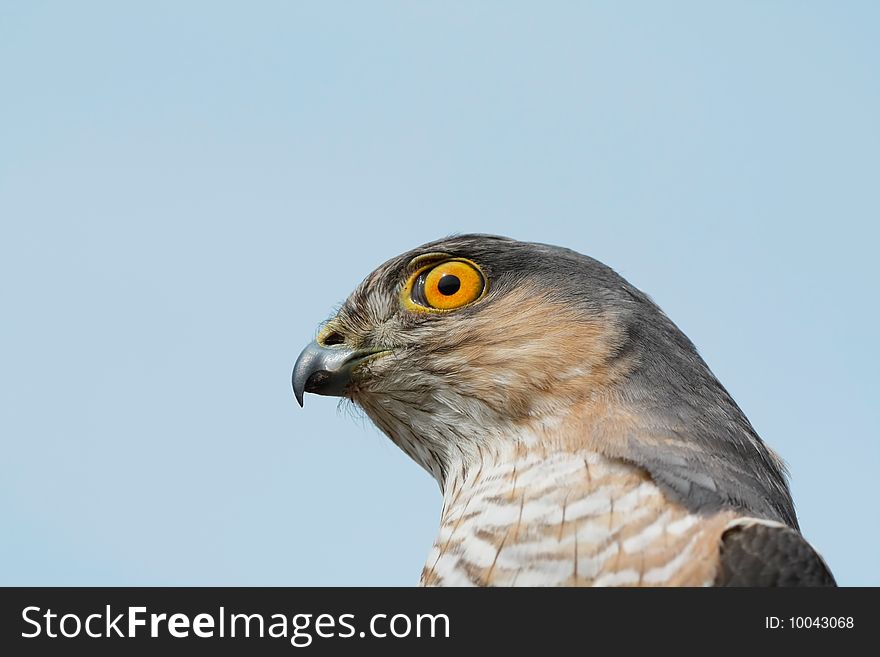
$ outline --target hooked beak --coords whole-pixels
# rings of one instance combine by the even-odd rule
[[[323,346],[314,340],[301,352],[295,364],[292,375],[292,383],[294,394],[298,403],[302,408],[304,392],[330,396],[343,396],[350,382],[353,370],[370,357],[382,353],[391,353],[386,350],[356,350],[344,345]]]

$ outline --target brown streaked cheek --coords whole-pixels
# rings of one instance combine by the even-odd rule
[[[626,362],[613,362],[614,347],[620,340],[620,329],[612,319],[600,316],[588,316],[569,306],[546,300],[531,286],[523,286],[495,300],[482,311],[449,322],[443,338],[452,348],[438,350],[434,365],[439,370],[459,373],[458,387],[493,404],[506,404],[509,412],[519,415],[528,414],[535,405],[553,399],[575,402],[601,389],[606,389],[627,373]]]

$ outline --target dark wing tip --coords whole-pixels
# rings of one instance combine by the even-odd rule
[[[722,536],[721,542],[719,571],[714,586],[741,587],[782,587],[805,586],[809,587],[836,586],[835,580],[827,565],[821,557],[798,531],[788,526],[755,522],[754,524],[736,525],[726,530]]]

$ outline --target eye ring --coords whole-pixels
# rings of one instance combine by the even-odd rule
[[[476,264],[469,260],[461,258],[452,258],[436,262],[419,269],[412,275],[402,292],[402,301],[408,309],[417,311],[444,312],[455,310],[475,302],[485,296],[488,288],[486,276]]]

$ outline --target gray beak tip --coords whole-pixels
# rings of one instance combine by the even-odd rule
[[[293,370],[291,380],[293,390],[295,398],[300,407],[304,407],[304,396],[306,384],[308,377],[308,372],[304,373],[301,364],[304,356],[300,355]]]

